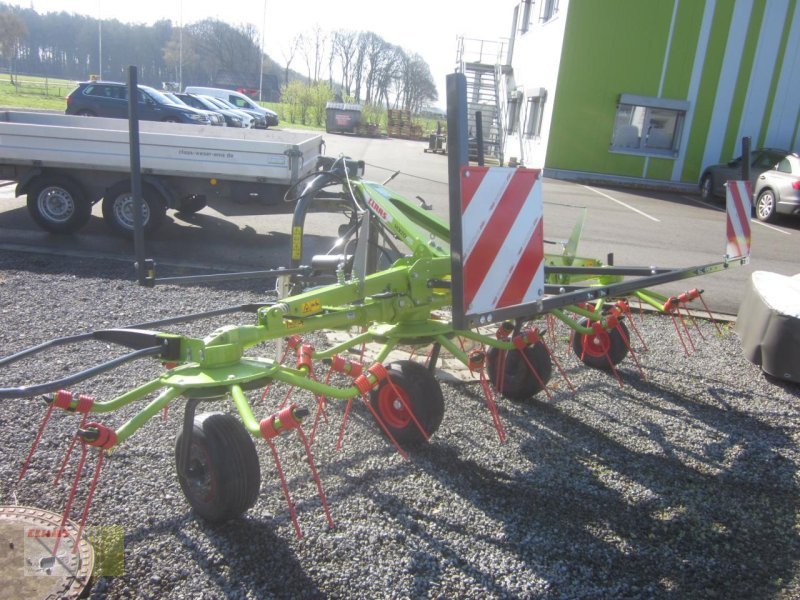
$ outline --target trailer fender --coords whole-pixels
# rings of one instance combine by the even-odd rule
[[[180,203],[176,194],[172,189],[167,182],[160,178],[151,176],[144,175],[142,178],[142,182],[147,184],[154,188],[161,196],[166,207],[173,209],[179,208]]]
[[[31,183],[34,179],[43,174],[43,170],[39,168],[35,168],[27,171],[23,176],[19,178],[15,190],[15,196],[18,197],[27,194]]]

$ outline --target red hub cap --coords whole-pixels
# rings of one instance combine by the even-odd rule
[[[410,406],[409,399],[404,389],[399,386],[388,383],[380,388],[378,395],[378,409],[381,416],[389,427],[396,429],[402,429],[408,426],[411,421],[411,415],[405,406]]]

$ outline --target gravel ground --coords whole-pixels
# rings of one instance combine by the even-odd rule
[[[521,404],[500,400],[500,412],[509,440],[500,445],[478,385],[442,384],[446,407],[444,422],[430,444],[404,460],[384,440],[364,409],[353,411],[343,450],[334,451],[343,406],[330,406],[330,422],[319,430],[313,449],[337,528],[329,530],[297,438],[285,435],[277,442],[305,537],[296,539],[267,445],[259,442],[263,482],[258,503],[240,520],[214,527],[194,517],[176,481],[173,456],[182,403],[178,401],[167,422],[155,419],[108,458],[90,514],[89,525],[121,525],[125,532],[125,575],[96,579],[91,597],[184,598],[346,597],[351,598],[488,597],[573,598],[799,598],[798,469],[799,388],[769,379],[743,358],[737,337],[728,327],[721,337],[708,322],[700,325],[707,339],[686,359],[668,318],[646,315],[638,326],[651,349],[638,354],[647,378],[643,380],[630,357],[621,365],[622,386],[608,374],[583,368],[566,350],[566,331],[558,331],[558,354],[576,390],[575,394],[554,374],[552,396]],[[5,252],[0,255],[0,356],[58,336],[265,299],[270,295],[251,283],[207,288],[137,287],[127,264]],[[25,480],[15,486],[16,476],[44,411],[39,400],[7,400],[0,416],[0,504],[22,503],[60,512],[67,488],[52,485],[52,472],[77,425],[75,416],[57,414]],[[53,350],[2,370],[1,386],[45,381],[106,358],[111,351],[99,343]],[[157,374],[159,366],[143,360],[73,388],[105,400]],[[251,323],[253,316],[237,315],[170,329],[200,336],[222,323]],[[115,427],[134,413],[129,408],[100,418]],[[259,419],[273,410],[279,398],[255,404]],[[214,402],[201,410],[232,410],[230,405]],[[312,398],[296,394],[295,400],[311,405]]]

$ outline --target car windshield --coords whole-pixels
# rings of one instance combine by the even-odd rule
[[[213,110],[217,110],[220,108],[212,102],[205,98],[197,96],[192,96],[195,100],[205,107]]]
[[[183,102],[176,96],[173,93],[165,92],[164,91],[163,95],[167,100],[171,101],[171,103],[176,105],[183,106],[186,104]]]
[[[171,100],[166,96],[160,92],[152,88],[140,86],[140,90],[144,92],[152,98],[155,102],[162,104],[175,104],[175,102]]]
[[[216,98],[217,101],[227,108],[230,108],[242,110],[242,108],[238,107],[223,99]]]
[[[229,109],[233,107],[231,107],[227,105],[220,100],[216,98],[212,97],[206,97],[205,99],[209,102],[220,108],[227,109]]]

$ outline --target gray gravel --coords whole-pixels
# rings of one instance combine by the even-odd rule
[[[91,525],[122,525],[125,531],[125,575],[97,579],[91,597],[192,598],[334,597],[339,598],[520,598],[799,598],[798,485],[800,402],[798,387],[769,379],[745,360],[732,330],[719,337],[710,323],[700,323],[706,338],[691,358],[685,358],[669,319],[647,315],[638,326],[651,349],[638,355],[647,376],[643,381],[630,358],[621,365],[622,386],[607,374],[583,368],[566,350],[566,330],[558,331],[558,355],[578,392],[573,394],[555,374],[553,396],[521,405],[500,400],[500,413],[508,434],[507,443],[499,444],[478,386],[442,384],[446,405],[445,421],[431,443],[404,461],[380,435],[364,410],[354,410],[342,452],[334,451],[343,406],[330,406],[330,422],[319,430],[314,451],[337,528],[329,531],[297,439],[284,435],[278,443],[305,537],[296,540],[267,446],[259,442],[263,477],[260,499],[242,520],[215,527],[194,518],[175,479],[173,454],[183,403],[177,402],[167,422],[156,419],[109,457],[88,519]],[[254,283],[202,288],[138,288],[127,264],[5,252],[0,257],[0,356],[54,337],[270,298]],[[40,400],[6,400],[0,418],[0,504],[21,503],[60,512],[67,488],[52,485],[52,473],[78,423],[74,416],[57,414],[25,480],[16,486],[16,475],[43,413]],[[54,379],[115,352],[100,343],[50,351],[1,371],[0,386]],[[158,365],[143,361],[73,388],[105,400],[159,373]],[[200,336],[221,323],[252,323],[252,316],[237,315],[170,329]],[[127,409],[100,419],[116,427],[133,413]],[[271,397],[255,409],[262,418],[281,401]],[[233,410],[225,403],[214,403],[202,410]],[[311,405],[310,396],[294,398]]]

